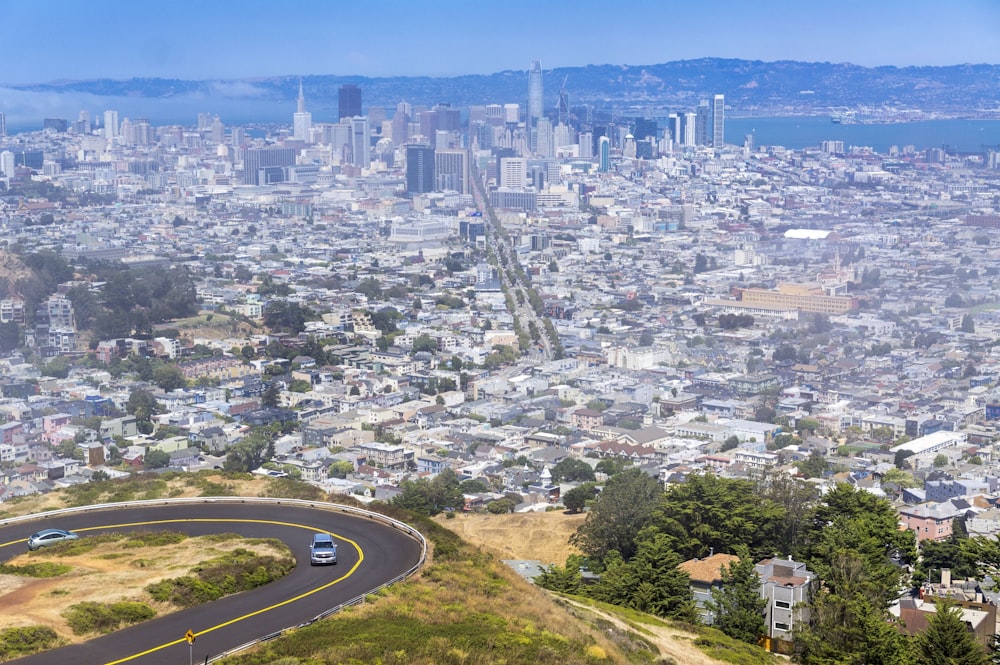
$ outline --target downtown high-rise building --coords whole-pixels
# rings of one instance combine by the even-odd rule
[[[523,158],[508,157],[500,159],[499,182],[499,186],[503,188],[518,189],[524,189],[527,178],[527,160]]]
[[[555,154],[554,135],[551,121],[547,118],[542,117],[538,119],[534,133],[534,153],[539,156],[544,157],[553,157]]]
[[[443,150],[435,150],[434,159],[435,189],[439,191],[455,191],[461,194],[469,194],[469,165],[468,152],[463,149],[445,149]]]
[[[696,110],[696,137],[695,141],[697,145],[709,145],[711,134],[711,118],[709,100],[701,100]]]
[[[225,139],[225,127],[218,115],[215,115],[212,120],[209,130],[209,134],[212,142],[216,145],[223,144]],[[148,145],[148,143],[140,143],[140,145]]]
[[[4,112],[0,112],[0,137],[3,137],[7,135],[7,130],[6,117]]]
[[[724,144],[724,131],[725,113],[724,109],[725,105],[723,94],[717,94],[713,96],[712,107],[712,140],[711,144],[713,148],[722,148]]]
[[[362,115],[362,91],[357,85],[351,84],[344,84],[339,88],[338,95],[338,110],[340,119],[351,118]]]
[[[370,167],[370,150],[371,146],[369,124],[367,117],[361,116],[351,118],[351,138],[352,164],[359,167],[366,168]]]
[[[697,113],[691,112],[684,114],[683,119],[681,138],[679,144],[686,146],[693,146],[697,145],[697,131],[699,126]]]
[[[426,144],[411,144],[406,146],[406,185],[408,194],[421,194],[433,191],[435,186],[435,150]]]
[[[104,136],[107,140],[111,140],[119,136],[120,127],[118,111],[114,110],[106,110],[103,115],[104,121]]]
[[[610,170],[610,139],[606,136],[601,136],[598,143],[599,149],[599,163],[598,172],[605,173]]]
[[[527,109],[528,113],[526,120],[529,125],[533,125],[536,121],[544,115],[543,98],[543,82],[541,66],[539,60],[533,60],[531,69],[528,74],[528,105]]]
[[[309,134],[312,124],[312,118],[311,113],[307,112],[305,108],[305,100],[303,86],[301,79],[300,80],[299,92],[297,100],[297,109],[293,116],[293,137],[297,140],[308,142],[309,138]]]

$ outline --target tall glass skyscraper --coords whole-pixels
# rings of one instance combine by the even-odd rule
[[[349,84],[343,84],[338,91],[338,110],[340,119],[356,117],[362,115],[362,91],[357,85]]]
[[[724,95],[720,94],[716,94],[713,99],[712,108],[712,148],[722,148],[724,144]]]
[[[543,83],[541,66],[539,60],[533,60],[531,69],[528,74],[528,114],[527,121],[529,126],[533,125],[538,118],[542,117],[544,113],[543,102]]]

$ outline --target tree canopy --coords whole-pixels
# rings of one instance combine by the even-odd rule
[[[596,498],[586,519],[570,539],[591,559],[602,561],[612,550],[627,560],[635,554],[637,547],[635,540],[640,530],[647,524],[661,492],[658,482],[641,469],[630,469],[617,474],[609,479],[600,495]]]

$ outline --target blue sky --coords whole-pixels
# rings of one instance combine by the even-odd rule
[[[102,77],[238,78],[289,74],[400,75],[450,75],[527,69],[532,58],[540,58],[544,68],[593,64],[649,64],[702,57],[849,62],[862,65],[939,65],[973,63],[1000,64],[1000,2],[996,0],[613,0],[506,0],[492,4],[476,0],[336,0],[268,1],[174,0],[166,3],[108,0],[0,0],[1,38],[0,85]]]

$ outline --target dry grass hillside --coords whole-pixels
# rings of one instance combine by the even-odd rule
[[[553,511],[538,513],[517,513],[505,515],[495,515],[483,513],[460,513],[450,520],[441,515],[437,519],[440,524],[455,532],[468,542],[494,552],[503,559],[525,559],[538,560],[547,565],[551,564],[564,565],[568,555],[580,553],[578,549],[569,543],[569,539],[585,518],[585,514],[568,514],[562,511]]]

